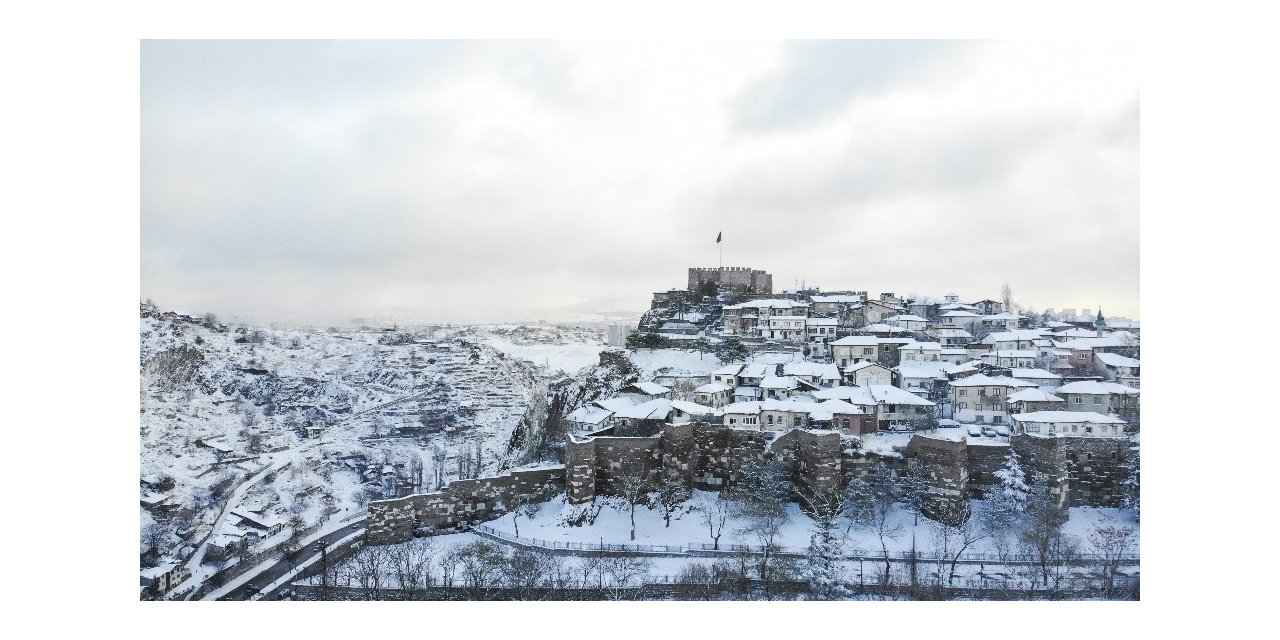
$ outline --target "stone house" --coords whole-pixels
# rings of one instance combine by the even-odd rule
[[[1140,362],[1139,360],[1112,353],[1093,353],[1094,367],[1101,372],[1106,380],[1123,384],[1135,388],[1139,388]]]
[[[1129,422],[1136,422],[1139,408],[1139,390],[1118,383],[1091,381],[1079,381],[1063,385],[1056,390],[1056,394],[1064,398],[1066,402],[1066,410],[1072,411],[1094,412],[1104,414],[1113,414]]]
[[[839,367],[834,364],[805,362],[782,363],[782,376],[794,376],[811,384],[820,387],[829,387],[839,385],[843,379]]]
[[[842,368],[864,361],[876,361],[878,357],[879,339],[871,336],[848,336],[829,343],[831,348],[833,361]]]
[[[883,324],[896,326],[911,332],[924,331],[928,325],[928,321],[924,318],[911,314],[903,314],[882,319]]]
[[[722,382],[710,382],[695,388],[694,393],[698,404],[714,408],[720,408],[732,402],[733,398],[733,385]]]
[[[1065,406],[1065,400],[1043,389],[1026,388],[1010,394],[1006,397],[1009,415],[1042,411],[1051,411],[1062,410]]]

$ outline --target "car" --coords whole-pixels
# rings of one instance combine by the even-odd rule
[[[1010,433],[1008,428],[1003,426],[995,426],[994,429],[996,436],[1007,437],[1011,434]]]
[[[312,549],[316,552],[323,552],[326,546],[324,542],[318,542],[313,545]]]
[[[245,586],[247,590],[252,593],[256,593],[260,591],[260,587],[254,583],[249,583]]]
[[[913,430],[911,423],[896,421],[892,421],[888,426],[888,431],[895,432],[908,432]]]
[[[975,425],[970,425],[967,429],[968,435],[974,437],[979,437],[983,436],[981,428]]]
[[[938,428],[957,428],[961,426],[960,422],[950,419],[940,419],[937,424]]]
[[[990,426],[983,426],[980,431],[982,436],[991,437],[996,437],[997,433],[995,428]]]

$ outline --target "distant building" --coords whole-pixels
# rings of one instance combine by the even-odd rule
[[[739,293],[772,295],[772,275],[762,270],[757,270],[746,267],[721,267],[719,268],[688,268],[688,291],[695,292],[702,290],[709,283],[715,283],[719,291],[733,291]]]

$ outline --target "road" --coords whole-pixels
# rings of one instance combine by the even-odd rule
[[[235,579],[240,585],[216,599],[219,600],[249,600],[259,593],[259,589],[265,588],[311,558],[320,556],[321,552],[315,549],[317,544],[329,546],[362,529],[365,523],[360,520],[335,531],[311,543],[292,560],[283,559],[264,570],[254,575],[247,573]],[[275,599],[275,593],[263,595],[260,599]]]

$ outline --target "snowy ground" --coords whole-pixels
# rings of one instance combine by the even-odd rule
[[[486,342],[500,351],[543,367],[551,371],[559,371],[565,374],[572,374],[582,369],[599,363],[599,353],[608,347],[602,343],[592,344],[577,343],[559,344],[519,344],[497,336],[487,336]]]

